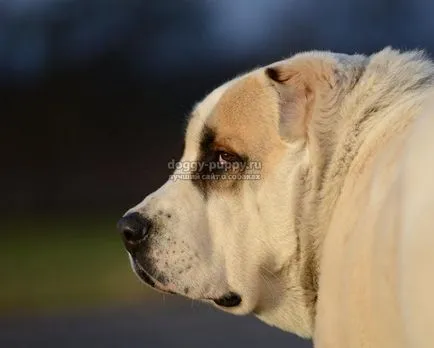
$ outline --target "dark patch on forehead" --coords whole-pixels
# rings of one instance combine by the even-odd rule
[[[205,125],[202,131],[201,137],[199,145],[199,152],[197,161],[199,165],[202,163],[206,163],[212,160],[211,155],[213,147],[216,137],[216,132],[206,125]],[[210,168],[197,168],[192,174],[192,182],[204,195],[206,198],[207,193],[205,181],[201,179]]]
[[[200,158],[209,151],[212,147],[215,141],[216,135],[215,131],[213,130],[209,127],[205,125],[203,130],[202,132],[199,149],[200,149],[199,158]]]

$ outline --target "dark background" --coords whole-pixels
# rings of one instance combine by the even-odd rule
[[[133,276],[114,228],[116,221],[125,211],[167,180],[169,160],[181,156],[185,120],[193,105],[214,88],[235,75],[304,50],[321,49],[350,53],[372,53],[388,45],[403,49],[424,48],[430,55],[434,50],[434,1],[424,0],[154,0],[0,0],[0,194],[0,267],[2,283],[0,299],[0,346],[48,346],[69,342],[91,347],[107,345],[117,346],[176,347],[180,341],[193,348],[217,342],[213,337],[228,336],[221,343],[228,347],[274,345],[302,347],[292,336],[269,328],[249,318],[236,318],[195,304],[193,310],[188,302],[170,298],[163,304],[160,296],[146,290]]]

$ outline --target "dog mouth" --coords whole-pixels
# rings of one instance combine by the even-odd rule
[[[132,261],[132,265],[137,276],[145,283],[151,287],[155,289],[164,293],[173,294],[177,294],[167,288],[162,281],[160,281],[153,276],[148,272],[134,259]]]
[[[153,276],[147,271],[140,264],[136,259],[132,259],[132,265],[138,277],[145,283],[149,286],[155,289],[164,293],[173,294],[179,294],[169,289],[164,284]],[[220,297],[216,298],[209,298],[207,299],[213,302],[220,307],[229,308],[235,307],[241,304],[242,300],[241,296],[233,291],[230,291]]]

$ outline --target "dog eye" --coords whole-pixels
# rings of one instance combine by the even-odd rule
[[[241,158],[237,155],[232,153],[221,151],[218,154],[218,161],[221,163],[228,163],[241,162]]]

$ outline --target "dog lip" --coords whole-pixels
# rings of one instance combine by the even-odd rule
[[[141,266],[134,258],[133,261],[133,265],[134,269],[138,275],[144,282],[152,287],[156,288],[156,283],[152,278]]]
[[[156,284],[154,280],[148,275],[146,271],[144,271],[135,261],[134,267],[137,273],[142,280],[146,283],[152,287],[156,288]]]
[[[217,299],[213,299],[214,302],[219,306],[229,308],[238,306],[242,301],[242,299],[240,295],[232,291],[227,293],[221,297]]]
[[[139,264],[139,262],[134,259],[133,258],[133,262],[134,268],[138,276],[147,284],[153,288],[162,292],[170,294],[177,294],[177,293],[167,289],[162,288],[162,286],[159,286],[158,281],[155,281],[153,277]]]

